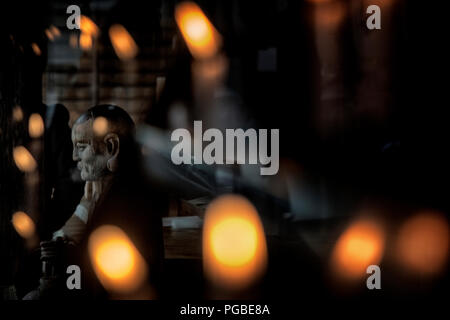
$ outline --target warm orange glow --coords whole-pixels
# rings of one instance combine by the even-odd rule
[[[193,73],[197,80],[201,82],[202,81],[206,82],[206,84],[214,83],[218,81],[222,81],[226,75],[228,68],[228,62],[225,56],[218,54],[214,58],[206,60],[199,60],[194,62],[192,68]]]
[[[400,229],[396,245],[396,256],[401,264],[411,271],[428,275],[434,274],[442,270],[447,261],[449,249],[449,228],[447,220],[440,214],[431,212],[429,213],[422,213],[415,216],[406,221]]]
[[[50,31],[55,37],[59,37],[61,34],[59,29],[53,25],[50,26]]]
[[[76,34],[71,34],[69,40],[70,46],[74,48],[76,48],[78,45],[78,38]]]
[[[256,210],[250,202],[241,196],[235,195],[226,195],[218,198],[211,203],[206,211],[203,233],[203,260],[205,272],[209,279],[217,285],[231,289],[239,289],[248,286],[260,277],[265,270],[267,261],[267,249],[263,227]]]
[[[41,137],[44,132],[44,123],[42,118],[38,113],[34,113],[30,116],[28,125],[29,133],[30,137],[35,138]]]
[[[37,44],[36,43],[32,43],[31,45],[32,49],[37,56],[40,56],[41,54],[41,50]]]
[[[52,32],[48,29],[46,29],[45,32],[46,35],[50,41],[53,41],[54,40],[54,36]]]
[[[343,20],[346,14],[346,9],[343,3],[339,1],[327,1],[322,0],[322,1],[315,1],[315,7],[313,8],[314,12],[315,22],[318,26],[328,28],[333,28],[339,25]]]
[[[183,2],[178,4],[175,11],[175,19],[183,37],[192,55],[197,59],[209,58],[215,55],[219,50],[221,43],[221,38],[219,34],[200,8],[194,2]]]
[[[23,112],[20,106],[15,106],[13,110],[12,116],[14,121],[18,122],[23,120]]]
[[[120,228],[109,225],[105,225],[95,230],[91,235],[89,239],[89,255],[96,274],[103,286],[107,289],[117,293],[131,293],[142,287],[147,277],[147,266],[142,256],[128,237]]]
[[[83,33],[85,34],[93,37],[97,37],[99,34],[99,29],[97,25],[89,18],[87,16],[81,15],[80,20],[80,28],[83,35]]]
[[[34,235],[35,231],[35,225],[33,221],[25,212],[20,211],[13,213],[12,219],[12,223],[15,229],[20,236],[26,239],[30,238]]]
[[[216,259],[221,263],[228,266],[242,266],[249,262],[255,255],[257,244],[257,235],[254,226],[246,220],[239,218],[229,218],[231,219],[226,219],[216,224],[211,231],[211,239],[212,251]]]
[[[37,166],[37,164],[35,160],[28,150],[24,147],[23,146],[19,146],[14,148],[13,153],[13,157],[16,165],[21,171],[26,172],[30,172],[35,170]]]
[[[95,119],[93,125],[93,130],[96,135],[101,136],[105,135],[107,132],[108,126],[108,122],[106,118],[102,117],[99,117]]]
[[[385,240],[385,235],[382,229],[375,222],[367,220],[361,220],[352,224],[339,238],[335,246],[332,256],[332,268],[338,275],[348,279],[361,277],[366,274],[366,270],[369,265],[378,264],[381,260],[383,255]]]
[[[133,59],[137,54],[138,48],[134,40],[125,28],[122,25],[116,24],[110,27],[109,32],[110,39],[114,49],[118,57],[123,60]]]
[[[84,50],[88,50],[92,48],[92,38],[90,34],[86,33],[81,33],[80,35],[79,44],[80,42],[80,47]]]

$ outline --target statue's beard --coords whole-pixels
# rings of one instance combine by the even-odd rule
[[[107,168],[106,163],[107,162],[100,158],[102,157],[94,157],[96,158],[90,161],[82,161],[78,162],[77,166],[78,168],[81,172],[81,177],[83,181],[95,181],[100,180],[107,172]]]

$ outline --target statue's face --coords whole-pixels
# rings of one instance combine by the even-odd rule
[[[107,166],[108,156],[106,150],[106,146],[102,139],[93,133],[92,124],[92,120],[89,120],[82,123],[74,125],[72,129],[73,155],[73,160],[77,162],[77,166],[81,173],[82,180],[87,181],[94,181],[98,180],[108,172]]]

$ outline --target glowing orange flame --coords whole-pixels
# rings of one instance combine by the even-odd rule
[[[36,43],[32,43],[31,45],[32,49],[37,56],[40,56],[41,54],[41,50],[37,44]]]
[[[12,115],[14,121],[18,122],[23,120],[23,112],[20,106],[15,106],[17,107],[14,107]]]
[[[95,119],[93,125],[93,130],[96,135],[101,136],[105,135],[107,132],[108,126],[108,122],[106,118],[102,117],[99,117]]]
[[[37,166],[37,164],[35,160],[28,150],[24,147],[23,146],[19,146],[14,148],[13,153],[13,157],[16,165],[21,171],[26,172],[30,172],[35,170]]]
[[[54,40],[54,36],[52,32],[48,29],[46,29],[45,32],[46,35],[50,41],[53,41]]]
[[[30,238],[34,235],[35,231],[35,225],[33,221],[25,212],[20,211],[13,213],[12,219],[12,223],[15,229],[20,236],[26,239]]]
[[[396,245],[396,253],[400,263],[411,271],[428,275],[434,274],[442,270],[446,263],[449,251],[449,227],[445,218],[441,215],[437,213],[421,213],[409,219],[400,229]]]
[[[86,33],[81,33],[80,35],[79,44],[80,42],[80,47],[84,50],[88,50],[92,48],[92,38],[90,34]]]
[[[44,131],[44,123],[42,118],[39,114],[35,113],[34,113],[30,116],[28,125],[29,133],[30,137],[35,138],[41,137]]]
[[[336,1],[330,1],[324,0],[320,1],[316,0],[315,3],[315,7],[313,8],[314,12],[315,22],[321,27],[329,28],[333,28],[339,25],[343,20],[346,14],[346,9],[343,3]]]
[[[55,37],[59,37],[61,34],[59,29],[53,25],[50,26],[50,31]]]
[[[80,26],[81,32],[85,34],[93,37],[97,37],[99,34],[99,29],[97,25],[88,17],[83,15],[81,15],[80,20]]]
[[[377,265],[381,260],[383,255],[385,242],[385,235],[381,227],[372,221],[366,220],[361,220],[352,224],[339,238],[335,246],[332,256],[332,268],[338,275],[348,279],[352,279],[360,277],[366,274],[366,270],[369,265]]]
[[[115,24],[110,27],[109,31],[109,35],[114,49],[118,57],[123,60],[133,59],[137,54],[138,48],[135,42],[131,36],[125,28],[121,25]]]
[[[206,213],[203,234],[203,260],[205,272],[209,279],[217,285],[231,289],[238,289],[246,287],[259,278],[265,270],[267,261],[267,250],[264,231],[257,212],[253,205],[243,197],[235,195],[224,195],[213,201],[209,206]]]
[[[78,38],[76,34],[72,34],[71,36],[70,34],[69,42],[71,47],[76,48],[78,45]]]
[[[105,225],[95,230],[90,236],[88,247],[90,258],[95,272],[100,281],[105,288],[116,293],[130,293],[139,289],[144,283],[147,277],[147,266],[143,258],[126,234],[118,227],[109,225]]]
[[[175,16],[176,22],[187,45],[192,55],[198,59],[209,58],[215,55],[219,50],[221,43],[221,37],[217,31],[203,12],[194,2],[183,2],[178,4],[175,11]]]

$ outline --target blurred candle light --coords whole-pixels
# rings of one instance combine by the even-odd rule
[[[25,239],[29,239],[33,237],[35,233],[35,224],[31,218],[24,212],[20,211],[18,211],[13,214],[12,219],[12,223],[16,231],[21,237]]]
[[[74,48],[77,48],[78,44],[78,38],[76,34],[71,34],[69,40],[70,46]]]
[[[28,128],[30,137],[35,138],[39,138],[44,132],[44,123],[42,118],[39,114],[35,113],[34,113],[29,117]]]
[[[52,32],[48,29],[46,29],[45,32],[46,35],[49,40],[52,41],[54,40],[54,36]]]
[[[50,29],[50,31],[54,36],[55,37],[59,37],[61,34],[59,29],[53,25],[51,25],[49,31]]]
[[[346,280],[354,280],[366,275],[366,270],[369,265],[377,265],[381,260],[383,255],[385,243],[385,234],[381,227],[373,221],[367,220],[361,220],[355,222],[348,227],[339,238],[334,248],[331,259],[331,266],[336,275]]]
[[[12,113],[13,119],[16,122],[18,122],[23,120],[23,112],[20,106],[15,106]]]
[[[16,165],[21,171],[26,172],[31,172],[35,170],[37,166],[37,164],[35,160],[28,150],[24,147],[23,146],[19,146],[14,148],[13,153],[13,157]]]
[[[31,45],[32,49],[37,56],[40,56],[41,54],[41,50],[37,44],[36,43],[32,43]]]
[[[123,60],[128,60],[134,58],[137,54],[138,48],[133,38],[123,26],[118,24],[115,24],[110,27],[109,32],[110,39],[114,49],[118,57]]]
[[[315,22],[319,27],[328,29],[329,28],[334,28],[338,26],[343,20],[346,14],[346,9],[343,3],[339,1],[324,0],[320,1],[316,0],[314,3],[315,7],[314,8],[314,14]]]
[[[93,129],[94,133],[98,136],[102,136],[106,134],[108,127],[108,122],[106,118],[102,117],[99,117],[95,119],[93,125]]]
[[[97,37],[99,34],[99,29],[97,25],[88,17],[84,15],[81,15],[80,22],[80,28],[82,33],[89,35],[93,37]]]
[[[98,228],[89,237],[88,249],[90,258],[96,275],[105,288],[115,294],[131,294],[139,289],[144,285],[147,278],[147,266],[142,256],[126,234],[120,228],[110,225],[106,225]]]
[[[447,261],[449,250],[449,228],[448,223],[444,216],[436,212],[431,212],[427,213],[423,212],[416,215],[405,222],[400,228],[396,244],[396,256],[399,263],[410,271],[424,275],[431,275],[442,271]]]
[[[90,34],[82,32],[80,35],[79,44],[80,42],[80,47],[84,50],[90,50],[92,47],[92,38]]]
[[[211,203],[206,212],[203,233],[203,260],[205,273],[212,283],[227,290],[237,290],[246,288],[256,281],[266,269],[267,257],[267,250],[264,231],[257,212],[253,205],[242,196],[234,195],[226,195],[218,198]]]
[[[220,48],[222,40],[220,35],[203,12],[198,5],[192,2],[183,2],[178,4],[175,10],[175,20],[188,47],[188,48],[193,56],[198,59],[203,59],[212,57],[217,54]]]

